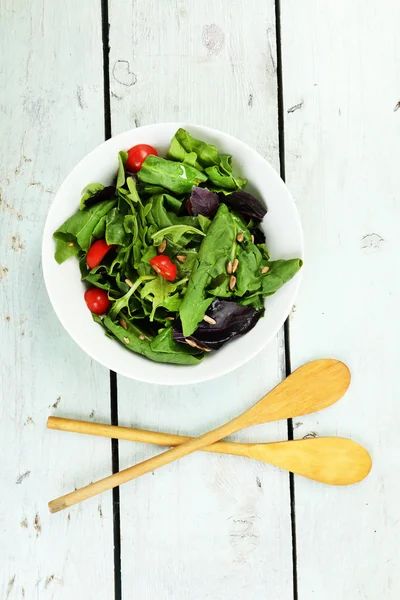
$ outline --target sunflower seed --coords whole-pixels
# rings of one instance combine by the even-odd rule
[[[237,235],[236,241],[240,243],[243,242],[244,238],[244,234],[245,233],[241,232]]]
[[[140,334],[139,337],[139,339],[143,341],[144,339],[145,341],[145,335],[144,334]]]
[[[230,274],[232,273],[233,267],[232,261],[229,260],[227,263],[226,268],[227,273]]]
[[[232,275],[229,281],[229,289],[232,291],[234,288],[236,284],[236,277]]]
[[[268,273],[268,272],[270,269],[270,267],[266,266],[265,266],[261,269],[261,273],[264,274]]]
[[[120,321],[119,320],[121,326],[126,330],[128,329],[128,327],[127,323],[125,319],[121,318]]]
[[[254,241],[255,239],[253,233],[251,236],[251,241],[254,245]]]
[[[158,251],[159,253],[163,253],[165,251],[167,244],[167,242],[165,238],[160,245],[159,244]]]
[[[215,325],[216,323],[216,321],[212,318],[207,315],[204,315],[203,320],[208,323],[212,325]]]
[[[202,346],[198,344],[197,347],[199,349],[205,352],[211,352],[211,349],[208,348],[204,346]]]
[[[133,287],[133,284],[130,279],[125,279],[125,282],[130,288]]]
[[[176,258],[177,259],[179,263],[184,263],[186,260],[186,256],[184,255],[177,255]]]
[[[236,257],[233,263],[232,273],[235,273],[238,267],[239,263],[238,259]]]
[[[192,347],[197,348],[201,350],[206,352],[210,352],[211,351],[210,349],[205,347],[198,344],[192,340],[188,338],[185,338],[185,342]]]
[[[124,341],[127,345],[128,344],[130,343],[130,339],[128,337],[124,337]]]

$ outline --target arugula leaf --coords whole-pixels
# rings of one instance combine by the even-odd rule
[[[152,360],[157,362],[188,365],[196,365],[202,360],[204,353],[196,349],[174,342],[171,328],[163,329],[151,342],[146,338],[142,340],[138,335],[138,330],[128,320],[126,323],[126,329],[121,326],[116,324],[107,314],[102,320],[103,324],[111,334],[127,348],[132,351],[140,354]]]
[[[81,250],[87,251],[90,247],[93,235],[93,232],[101,219],[105,215],[115,206],[117,200],[113,199],[92,206],[86,209],[77,212],[67,219],[56,231],[53,235],[56,240],[62,240],[68,242],[76,242]],[[61,252],[61,247],[56,257],[57,262],[62,262],[70,256],[65,256],[65,252]]]
[[[145,284],[140,293],[142,299],[149,299],[152,303],[152,310],[150,316],[150,321],[154,320],[155,313],[157,308],[162,306],[172,312],[178,311],[181,301],[179,294],[174,294],[177,288],[184,283],[186,279],[176,282],[169,282],[159,275],[154,279]]]
[[[143,182],[158,185],[178,194],[182,194],[189,193],[194,185],[196,185],[207,180],[207,176],[196,168],[186,164],[170,161],[153,155],[149,155],[144,162],[138,174],[138,179]]]
[[[226,264],[230,258],[236,245],[237,226],[227,207],[222,203],[199,249],[198,257],[189,280],[187,292],[184,297],[179,311],[182,324],[183,333],[186,338],[196,330],[198,324],[203,318],[205,313],[213,298],[207,297],[206,289],[212,279],[226,273]]]
[[[263,275],[262,282],[263,295],[269,295],[274,293],[287,282],[294,277],[295,274],[299,271],[303,264],[303,261],[299,258],[295,258],[287,260],[280,259],[282,260],[271,261],[267,263],[269,270],[267,274]]]
[[[162,229],[158,231],[152,235],[153,242],[155,246],[159,246],[163,240],[165,238],[172,241],[175,245],[179,242],[184,234],[190,234],[202,236],[206,236],[204,232],[194,227],[187,225],[173,225]]]
[[[125,308],[129,307],[129,302],[134,293],[138,288],[144,281],[149,281],[155,278],[152,276],[141,276],[134,282],[132,286],[126,294],[117,300],[114,301],[111,308],[108,313],[109,317],[113,320],[119,313],[119,312]]]

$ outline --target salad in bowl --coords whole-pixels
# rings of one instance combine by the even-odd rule
[[[157,124],[143,127],[123,133],[101,144],[78,164],[62,184],[50,208],[43,235],[42,254],[44,277],[51,302],[60,320],[73,339],[92,357],[110,369],[134,379],[155,383],[178,384],[205,381],[233,370],[259,352],[278,331],[291,309],[301,276],[303,246],[301,226],[295,205],[283,181],[265,159],[238,139],[210,128],[183,124]]]
[[[59,264],[74,256],[78,261],[82,279],[88,286],[84,296],[88,308],[107,336],[123,344],[127,350],[140,354],[153,361],[183,365],[197,365],[208,353],[217,351],[226,343],[250,331],[264,315],[265,307],[264,299],[273,294],[293,277],[302,266],[301,257],[271,260],[260,224],[267,214],[267,208],[262,201],[245,190],[247,180],[234,172],[231,155],[220,153],[215,146],[193,137],[181,127],[176,131],[165,157],[159,156],[157,149],[147,144],[139,144],[118,153],[118,170],[111,185],[96,182],[88,184],[83,191],[79,208],[53,233],[56,241],[55,259]]]

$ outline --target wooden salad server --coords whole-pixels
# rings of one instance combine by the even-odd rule
[[[319,359],[306,364],[299,368],[249,409],[227,423],[199,437],[195,438],[147,460],[49,502],[49,510],[53,513],[62,510],[105,491],[111,489],[203,448],[232,434],[244,428],[258,424],[305,415],[321,410],[331,405],[344,395],[350,384],[350,373],[347,367],[342,362],[332,359]]]
[[[294,473],[322,483],[334,485],[348,485],[360,481],[368,475],[372,464],[369,453],[357,443],[348,439],[337,437],[321,437],[271,443],[243,443],[219,441],[203,448],[203,451],[240,456],[268,463]],[[193,438],[173,434],[161,433],[124,427],[108,425],[50,416],[46,426],[51,429],[110,438],[172,447],[177,446]]]

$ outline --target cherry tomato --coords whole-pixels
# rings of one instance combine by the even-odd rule
[[[89,269],[93,269],[95,267],[99,265],[104,257],[113,246],[107,244],[104,239],[99,239],[94,242],[87,253],[86,257],[86,261]]]
[[[177,266],[172,262],[168,256],[160,254],[152,258],[149,262],[153,269],[162,277],[169,281],[174,281],[177,275]]]
[[[100,315],[104,314],[108,309],[110,305],[110,301],[108,298],[107,292],[105,290],[98,288],[94,287],[87,290],[84,295],[85,300],[88,307],[91,312]]]
[[[149,155],[153,155],[158,156],[157,152],[152,146],[145,144],[140,144],[133,147],[128,150],[128,156],[125,165],[126,170],[136,173],[141,169],[142,165],[145,160]]]

